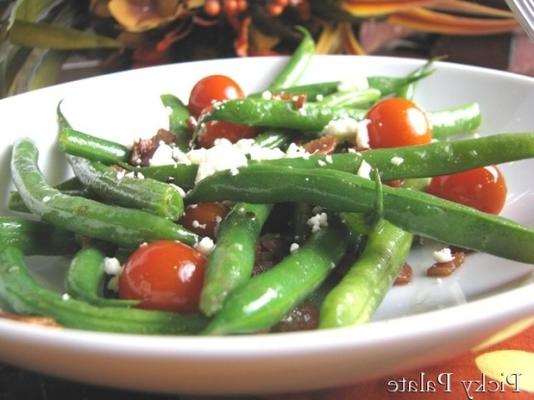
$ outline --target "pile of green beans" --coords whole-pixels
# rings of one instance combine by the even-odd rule
[[[473,133],[482,124],[479,104],[472,102],[449,109],[427,112],[435,142],[417,146],[349,152],[342,142],[336,154],[313,154],[305,157],[252,161],[235,171],[220,171],[197,182],[198,164],[176,164],[160,166],[140,166],[129,164],[133,154],[129,147],[76,130],[58,109],[59,143],[76,177],[52,187],[38,167],[38,150],[30,139],[19,139],[13,145],[11,172],[17,191],[10,194],[8,207],[21,216],[0,216],[0,300],[18,314],[49,316],[65,327],[112,332],[150,334],[245,334],[268,331],[306,299],[319,306],[318,329],[357,325],[368,322],[391,287],[409,253],[415,235],[534,265],[534,228],[433,196],[419,190],[427,182],[421,179],[534,157],[534,133],[505,133],[476,138],[458,139],[458,135]],[[325,125],[338,118],[364,119],[370,106],[389,96],[411,98],[416,83],[432,74],[432,60],[403,77],[368,76],[366,89],[343,90],[339,81],[299,85],[316,49],[313,38],[305,29],[297,28],[302,36],[300,45],[265,91],[218,103],[198,121],[198,129],[193,131],[188,106],[172,94],[161,94],[162,107],[169,109],[169,131],[176,136],[173,146],[185,153],[196,148],[195,137],[205,122],[220,121],[251,125],[260,129],[254,145],[285,151],[289,145],[323,138]],[[217,229],[215,249],[208,257],[197,314],[184,314],[138,309],[139,300],[126,300],[109,296],[106,257],[126,258],[142,243],[168,238],[195,247],[201,238],[176,223],[183,214],[185,205],[211,201],[231,201],[232,207]],[[266,271],[254,274],[257,247],[262,235],[270,232],[278,207],[290,210],[282,235],[291,236],[292,244],[282,259]],[[64,280],[65,294],[52,291],[33,279],[23,257],[36,254],[73,256]],[[410,187],[392,188],[380,182],[394,180],[418,180]],[[357,172],[365,162],[373,170],[373,180],[357,176]],[[341,277],[331,271],[340,271],[340,260],[352,260]],[[311,228],[310,217],[321,212],[322,223]]]

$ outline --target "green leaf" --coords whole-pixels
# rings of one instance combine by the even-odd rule
[[[118,48],[123,47],[121,43],[114,39],[85,32],[73,29],[46,24],[21,21],[16,20],[10,31],[10,41],[14,44],[27,47],[38,48],[45,48],[61,50],[96,48]]]

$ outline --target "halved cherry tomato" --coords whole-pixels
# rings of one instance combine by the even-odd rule
[[[215,238],[217,229],[220,223],[229,211],[229,208],[223,204],[218,202],[207,202],[205,203],[201,203],[189,205],[187,206],[183,215],[179,222],[188,229],[202,236],[208,236],[211,238]]]
[[[231,143],[235,143],[241,139],[256,137],[256,129],[252,126],[236,124],[225,121],[211,121],[204,124],[199,133],[197,139],[200,146],[206,148],[212,148],[216,139],[227,138]]]
[[[219,101],[244,97],[244,93],[240,86],[235,81],[229,77],[224,75],[211,75],[203,78],[198,81],[191,90],[188,107],[190,112],[197,118],[205,108],[211,106],[214,101]]]
[[[445,199],[466,205],[488,213],[497,214],[502,210],[506,199],[507,192],[507,188],[505,180],[502,174],[496,166],[488,166],[450,175],[434,177],[426,190],[429,193]]]
[[[202,287],[206,258],[196,250],[179,242],[163,240],[140,246],[129,258],[119,279],[119,297],[126,299],[141,299],[140,308],[164,310],[176,312],[188,313],[197,312],[200,293]]]
[[[383,148],[416,145],[429,143],[432,138],[431,126],[424,111],[412,102],[408,100],[400,98],[389,98],[378,103],[368,111],[366,118],[370,120],[368,127],[370,148]]]

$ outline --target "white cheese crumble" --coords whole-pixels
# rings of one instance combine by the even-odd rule
[[[322,167],[326,166],[327,164],[326,162],[322,160],[318,160],[318,165]]]
[[[444,248],[438,251],[434,251],[432,255],[434,260],[439,263],[443,263],[452,261],[454,260],[454,256],[451,252],[450,248]]]
[[[290,253],[294,253],[296,251],[300,248],[300,245],[297,243],[293,243],[291,244],[289,249]]]
[[[111,275],[116,275],[120,274],[122,270],[122,266],[117,258],[105,257],[104,262],[104,270],[106,274]]]
[[[338,91],[352,91],[368,89],[369,87],[367,76],[363,74],[354,74],[348,79],[344,80],[339,83],[337,87]]]
[[[318,232],[321,228],[329,226],[328,225],[328,218],[326,213],[322,211],[322,213],[317,214],[308,219],[307,224],[307,225],[311,227],[312,233]]]
[[[369,138],[367,126],[371,120],[365,119],[359,121],[353,118],[347,117],[341,117],[343,118],[334,119],[328,122],[328,123],[323,129],[323,134],[329,135],[346,140],[362,149],[369,148]]]
[[[159,166],[172,164],[176,163],[173,157],[173,147],[170,146],[162,142],[161,141],[156,150],[152,156],[149,162],[149,166]]]
[[[62,300],[65,301],[69,300],[70,299],[70,295],[67,293],[63,293],[62,296]]]
[[[268,90],[265,91],[261,93],[263,94],[261,95],[264,100],[271,100],[273,96],[272,94],[273,93]]]
[[[198,228],[202,229],[206,229],[206,224],[201,224],[198,220],[194,220],[192,223],[192,227],[198,229]]]
[[[302,158],[307,159],[309,158],[311,154],[305,150],[305,148],[294,143],[291,143],[288,148],[286,152],[286,158]]]
[[[397,166],[401,165],[404,161],[404,159],[403,158],[398,156],[393,156],[390,161],[393,165]]]
[[[324,96],[321,94],[317,94],[315,98],[316,101],[319,102],[324,100]]]
[[[215,246],[215,245],[211,238],[207,237],[203,237],[197,245],[195,245],[195,249],[196,249],[203,254],[207,256],[208,255],[212,252]]]
[[[364,160],[363,159],[358,170],[357,175],[363,178],[367,179],[371,179],[370,172],[371,174],[372,168],[370,164],[369,164]]]

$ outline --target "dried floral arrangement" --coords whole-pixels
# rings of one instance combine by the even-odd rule
[[[0,4],[2,23],[0,34],[0,96],[6,96],[55,83],[67,59],[81,55],[93,59],[102,71],[118,70],[142,66],[207,58],[283,54],[291,52],[298,42],[299,38],[293,27],[299,24],[309,29],[317,40],[318,53],[373,54],[400,37],[426,38],[438,35],[486,35],[513,31],[518,25],[502,0],[471,1],[465,0],[18,0]]]

